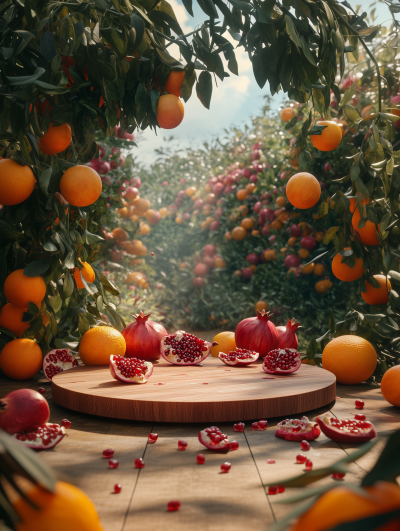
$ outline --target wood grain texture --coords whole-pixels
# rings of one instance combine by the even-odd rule
[[[54,377],[52,383],[53,400],[58,404],[75,411],[114,418],[156,422],[180,422],[184,423],[233,421],[267,417],[275,417],[296,414],[327,405],[335,400],[336,392],[335,377],[329,372],[317,367],[302,365],[299,371],[290,375],[267,377],[259,364],[241,368],[231,368],[221,364],[219,359],[209,358],[200,366],[191,366],[181,367],[162,362],[156,365],[152,376],[145,385],[132,385],[119,383],[112,378],[108,367],[82,367],[61,373]]]

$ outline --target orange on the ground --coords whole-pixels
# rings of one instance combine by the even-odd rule
[[[397,365],[390,368],[384,375],[381,382],[381,390],[382,394],[386,401],[395,406],[400,407],[400,365]]]

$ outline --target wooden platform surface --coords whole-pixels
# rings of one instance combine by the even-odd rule
[[[73,423],[68,435],[55,449],[40,453],[41,458],[50,465],[63,477],[74,483],[88,494],[96,505],[106,531],[143,531],[163,529],[170,531],[242,531],[247,528],[256,531],[267,530],[270,524],[290,510],[288,506],[278,504],[288,493],[269,497],[263,484],[299,473],[304,467],[295,464],[295,457],[300,451],[300,444],[279,440],[274,435],[276,423],[281,419],[269,419],[269,428],[264,432],[251,431],[251,422],[246,422],[245,434],[233,432],[233,422],[218,424],[222,431],[239,441],[240,449],[225,455],[208,451],[200,445],[196,435],[204,425],[164,424],[116,420],[76,413],[54,404],[51,398],[50,385],[31,381],[23,383],[0,378],[0,397],[20,387],[37,388],[44,385],[49,390],[46,395],[51,408],[51,421],[59,423],[66,417]],[[400,408],[391,407],[382,397],[378,387],[366,385],[337,387],[337,401],[326,408],[307,413],[310,419],[328,409],[338,418],[351,417],[356,413],[354,402],[357,397],[365,401],[364,413],[375,425],[380,435],[386,435],[400,427]],[[322,435],[311,446],[308,456],[317,468],[332,462],[355,450],[351,445],[338,445]],[[346,476],[345,481],[354,481],[373,465],[382,445],[380,442],[374,450],[352,465],[352,473]],[[101,452],[106,448],[113,448],[120,464],[118,469],[110,470]],[[177,498],[182,504],[179,512],[167,513],[167,502]],[[227,460],[233,465],[228,474],[220,474],[220,465]],[[134,469],[134,459],[143,457],[146,467],[141,470]],[[176,444],[181,437],[189,443],[186,451],[179,451]],[[158,433],[158,443],[148,445],[147,437],[150,432]],[[200,452],[207,458],[204,465],[196,465],[196,456]],[[122,491],[119,495],[112,494],[114,483],[121,483]],[[275,459],[275,464],[266,464],[269,458]]]

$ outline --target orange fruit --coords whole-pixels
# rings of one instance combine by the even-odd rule
[[[382,394],[386,401],[395,406],[400,407],[400,365],[396,365],[387,370],[384,375],[381,382],[381,390]]]
[[[150,233],[151,232],[151,228],[147,223],[143,223],[140,227],[138,231],[138,233],[144,236]]]
[[[314,275],[319,276],[324,276],[326,272],[326,268],[321,264],[316,264],[313,271]]]
[[[254,220],[250,218],[243,218],[240,224],[240,226],[247,230],[249,230],[253,228],[254,224]]]
[[[112,327],[104,326],[97,326],[84,333],[79,345],[79,354],[82,360],[85,365],[109,365],[111,355],[116,355],[125,356],[126,346],[125,340],[121,333]]]
[[[305,259],[308,258],[309,254],[309,251],[306,249],[301,249],[298,251],[298,255],[301,259]]]
[[[84,289],[85,287],[82,281],[82,275],[86,282],[93,283],[95,279],[95,273],[93,269],[89,263],[85,262],[82,262],[79,258],[79,260],[83,266],[83,269],[81,270],[77,267],[74,268],[74,276],[76,284],[79,289]]]
[[[131,240],[133,241],[128,241],[123,244],[124,247],[128,254],[132,255],[136,255],[139,256],[141,251],[142,251],[143,245],[141,241],[139,240]]]
[[[22,166],[16,162],[10,159],[0,159],[0,204],[8,206],[18,204],[26,200],[30,196],[34,189],[36,180],[30,166]]]
[[[298,272],[297,268],[289,268],[287,272],[287,278],[291,279],[296,278],[299,276],[299,272]]]
[[[44,299],[46,292],[46,286],[45,282],[41,276],[29,277],[24,274],[24,269],[19,269],[7,276],[4,285],[4,294],[7,300],[16,307],[23,308],[27,308],[29,303],[32,302],[40,308],[43,299]]]
[[[4,346],[0,354],[0,368],[4,373],[8,377],[15,380],[27,380],[32,378],[42,367],[42,352],[38,344],[33,340],[24,338],[20,338],[11,341]]]
[[[284,255],[287,251],[287,247],[283,247],[280,249],[280,253]]]
[[[253,193],[256,188],[256,184],[254,183],[248,183],[245,187],[245,188],[249,194]]]
[[[350,199],[349,197],[350,205],[350,210],[353,214],[355,210],[357,205],[356,200],[356,198],[352,197]],[[363,199],[361,204],[364,205],[368,204],[370,202],[370,198],[368,198],[366,199],[364,195],[363,198]]]
[[[37,486],[36,486],[25,493],[30,500],[35,503],[39,510],[33,507],[22,498],[13,503],[13,507],[23,522],[16,524],[16,531],[56,531],[69,531],[74,528],[77,531],[104,531],[95,507],[89,498],[78,488],[70,484],[61,481],[57,481],[54,494]]]
[[[240,205],[237,210],[242,214],[240,215],[247,215],[249,211],[249,209],[247,205]]]
[[[214,269],[225,268],[227,264],[226,263],[222,258],[217,256],[215,259],[214,265],[213,267]]]
[[[366,293],[361,292],[361,296],[367,304],[373,305],[384,304],[389,301],[389,293],[392,288],[389,279],[383,275],[374,275],[373,278],[378,281],[380,288],[374,288],[371,284],[366,281],[365,284],[367,289]]]
[[[318,242],[322,242],[323,240],[324,233],[322,232],[316,232],[314,235],[314,239]]]
[[[270,225],[271,228],[279,231],[282,230],[283,226],[283,224],[277,219],[275,219]]]
[[[286,194],[290,203],[297,208],[302,209],[307,209],[312,207],[320,201],[321,189],[319,182],[312,174],[305,172],[301,172],[292,176],[289,180],[286,187]]]
[[[286,197],[282,196],[278,196],[276,200],[276,204],[280,207],[285,207],[287,205],[287,201]]]
[[[60,190],[62,195],[72,206],[83,207],[93,204],[100,196],[102,189],[102,182],[98,173],[88,166],[78,165],[65,170],[60,182]]]
[[[128,217],[129,213],[129,211],[127,207],[123,207],[123,208],[117,210],[118,214],[122,217]]]
[[[237,241],[241,241],[245,238],[247,234],[246,230],[242,227],[238,226],[233,229],[231,233],[233,239]]]
[[[300,229],[302,234],[302,236],[307,236],[311,234],[312,227],[306,222],[303,221],[297,224]]]
[[[142,272],[132,272],[127,275],[127,276],[124,281],[125,284],[132,284],[137,287],[139,286],[146,280]]]
[[[316,264],[312,263],[301,268],[301,273],[304,275],[312,274],[314,270],[315,265]]]
[[[371,486],[364,488],[365,494],[357,492],[346,486],[340,486],[328,491],[315,501],[311,508],[306,511],[290,529],[290,531],[327,531],[343,524],[382,513],[396,510],[400,508],[400,487],[395,483],[380,481]],[[398,531],[399,527],[397,518],[396,520],[373,528],[377,531]]]
[[[379,245],[379,243],[376,232],[376,228],[375,224],[368,220],[367,219],[363,228],[359,228],[358,225],[361,219],[358,207],[356,208],[353,214],[352,221],[352,225],[354,230],[359,240],[363,243],[367,245]],[[364,211],[365,214],[365,207],[363,207]]]
[[[168,214],[168,209],[164,207],[163,207],[159,209],[159,213],[160,213],[162,219],[164,219]]]
[[[22,322],[23,314],[25,312],[27,312],[28,308],[21,308],[13,306],[11,303],[6,303],[2,308],[0,312],[0,326],[6,329],[11,331],[15,336],[20,337],[22,336],[25,330],[29,328],[29,322]]]
[[[160,216],[158,212],[152,209],[149,209],[145,214],[146,221],[151,225],[157,225],[160,220]]]
[[[212,340],[215,341],[219,344],[211,348],[211,355],[214,357],[218,357],[219,352],[223,352],[227,354],[231,351],[236,350],[235,333],[227,331],[226,332],[222,332],[216,335]]]
[[[353,385],[361,383],[371,377],[375,370],[377,362],[377,354],[372,344],[365,339],[354,335],[344,335],[333,339],[327,344],[322,355],[322,362],[323,368],[335,374],[338,383]]]
[[[315,285],[315,290],[320,294],[327,293],[332,286],[332,283],[328,280],[320,280],[322,281],[318,281]]]
[[[340,143],[342,139],[342,130],[340,126],[334,122],[330,121],[318,121],[317,125],[327,126],[322,131],[322,135],[310,135],[310,139],[315,148],[321,151],[330,151],[336,148]]]
[[[258,236],[260,235],[260,231],[258,230],[252,230],[251,234],[253,235],[251,236]]]
[[[287,212],[283,212],[283,213],[279,215],[277,219],[283,223],[287,221],[290,217],[290,214]]]
[[[53,126],[51,123],[48,130],[44,136],[38,138],[38,144],[41,151],[49,155],[53,155],[61,152],[65,150],[71,143],[72,137],[71,129],[69,125],[65,123],[59,126]]]
[[[185,192],[188,197],[192,197],[197,191],[197,188],[193,186],[191,186],[187,188]]]
[[[224,236],[227,241],[233,240],[232,239],[232,235],[230,231],[227,231]]]
[[[144,245],[143,244],[139,252],[139,256],[146,256],[148,251],[146,246]]]
[[[181,95],[181,88],[185,75],[185,71],[179,70],[181,71],[171,71],[166,80],[164,87],[164,91],[175,96],[180,97]]]
[[[276,260],[276,256],[275,251],[271,250],[266,250],[264,254],[264,257],[267,262]]]
[[[123,229],[121,227],[117,227],[112,230],[112,234],[114,237],[119,243],[127,241],[129,236],[127,232]]]
[[[135,203],[134,206],[135,214],[137,214],[140,216],[144,216],[149,209],[151,204],[149,200],[143,198],[139,198]]]
[[[289,246],[293,247],[298,238],[294,237],[290,237],[287,243],[288,243]]]
[[[167,129],[172,129],[177,127],[182,121],[184,117],[184,107],[182,101],[175,95],[173,94],[161,95],[158,102],[157,111],[157,120],[160,128]]]
[[[292,107],[285,107],[281,112],[280,116],[282,121],[286,123],[293,119],[293,118],[295,115],[294,111]]]
[[[346,282],[350,282],[356,280],[361,277],[364,272],[363,262],[363,258],[356,258],[350,247],[346,247],[341,253],[337,253],[333,259],[332,264],[332,272],[338,279]],[[353,268],[342,262],[344,256],[350,256],[350,255],[354,258],[356,263]]]
[[[269,307],[268,303],[264,301],[258,301],[255,305],[255,310],[256,312],[260,312],[263,310],[267,311]]]
[[[299,165],[299,159],[298,161],[301,152],[301,148],[299,147],[295,148],[290,152],[289,158],[289,162],[290,164],[293,168],[297,168]]]
[[[236,196],[238,200],[242,201],[247,197],[248,193],[249,192],[245,189],[240,189],[236,192]]]

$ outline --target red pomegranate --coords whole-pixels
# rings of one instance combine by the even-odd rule
[[[262,205],[261,201],[257,201],[259,202],[256,202],[253,209],[255,213],[259,213],[261,209]]]
[[[317,417],[316,420],[322,432],[333,441],[347,443],[360,443],[365,442],[377,436],[377,433],[372,423],[364,420],[350,419],[344,419],[340,420],[335,417],[330,417],[326,414],[322,416]]]
[[[148,320],[151,314],[145,315],[141,310],[139,314],[133,317],[136,319],[121,332],[124,337],[126,342],[126,358],[137,358],[146,361],[152,361],[160,358],[160,343],[162,338],[168,334],[165,328],[161,324]]]
[[[220,352],[218,356],[226,365],[233,366],[241,367],[249,365],[255,362],[259,357],[259,353],[257,352],[251,351],[244,349],[237,348],[235,351],[231,351],[227,353]]]
[[[0,429],[12,434],[19,432],[25,432],[34,430],[48,421],[50,416],[50,412],[48,404],[45,398],[39,392],[29,389],[20,389],[11,392],[0,400]]]
[[[204,277],[208,275],[209,270],[206,264],[202,263],[200,263],[196,265],[194,269],[194,273],[196,277]]]
[[[257,352],[262,357],[272,350],[277,348],[279,340],[278,333],[275,326],[270,320],[271,314],[262,310],[261,312],[257,312],[257,316],[245,319],[240,322],[236,328],[235,333],[235,338],[237,347]]]
[[[135,177],[130,180],[130,185],[131,185],[137,188],[140,188],[141,184],[141,179],[139,177]]]
[[[219,344],[216,342],[208,342],[182,330],[178,330],[176,333],[168,335],[162,338],[160,348],[161,356],[170,363],[176,365],[196,365],[200,363],[206,358],[208,357],[212,347]]]
[[[70,349],[54,349],[47,353],[43,360],[43,369],[44,375],[47,379],[47,380],[51,381],[54,376],[59,373],[79,366],[78,362],[72,354]]]
[[[290,321],[288,317],[286,326],[278,326],[277,328],[279,339],[278,348],[283,348],[298,349],[298,339],[296,334],[296,330],[300,327],[300,323],[296,323],[294,318]]]
[[[258,255],[254,253],[249,253],[251,254],[247,255],[246,260],[249,264],[253,265],[257,265],[258,264],[260,260]]]
[[[249,180],[252,183],[256,184],[258,181],[258,177],[256,175],[252,175]]]
[[[248,279],[252,277],[254,273],[253,270],[248,267],[242,269],[242,274],[243,278]]]
[[[128,201],[129,200],[135,199],[139,194],[139,190],[136,187],[130,186],[126,188],[125,197]]]
[[[52,448],[59,444],[66,434],[66,428],[57,424],[47,423],[29,431],[15,433],[13,437],[19,443],[29,448],[36,450],[44,450]]]
[[[203,263],[210,269],[211,269],[214,267],[215,263],[215,257],[210,256],[206,255],[203,259]]]
[[[297,224],[294,224],[290,227],[288,227],[287,231],[289,235],[296,237],[300,237],[301,235],[301,230],[298,226]]]
[[[213,193],[218,196],[222,194],[224,190],[224,184],[219,182],[213,186]]]
[[[299,257],[297,255],[291,254],[289,255],[287,255],[284,260],[284,264],[287,269],[294,268],[298,267],[299,266],[301,262]]]
[[[301,247],[310,251],[312,251],[316,245],[317,243],[317,241],[311,236],[306,236],[302,238],[300,242]]]
[[[100,175],[104,175],[108,173],[111,169],[111,167],[109,163],[101,160],[97,164],[97,171]]]
[[[243,168],[242,173],[243,177],[249,179],[250,177],[253,173],[253,171],[251,169],[247,168]]]
[[[195,277],[192,282],[193,286],[197,288],[201,288],[205,286],[206,282],[204,278],[200,277]]]
[[[268,208],[264,208],[260,210],[259,215],[259,223],[262,224],[264,224],[268,222],[272,222],[275,218],[274,212],[272,209]]]
[[[221,225],[219,221],[216,220],[212,222],[209,227],[209,230],[214,232],[218,230],[219,229]]]
[[[113,378],[121,382],[131,384],[145,384],[153,372],[153,365],[151,362],[133,358],[128,358],[117,355],[112,355],[110,358],[110,371]]]
[[[324,170],[325,172],[329,172],[332,168],[330,163],[328,162],[326,162],[324,166]]]
[[[269,225],[266,225],[262,228],[261,232],[264,237],[269,237],[270,235],[271,234]]]
[[[217,426],[213,426],[200,431],[198,435],[198,438],[201,444],[211,450],[228,450],[237,449],[239,446],[236,441],[229,441],[228,436],[222,433],[220,429]]]
[[[263,365],[262,367],[264,371],[269,374],[274,374],[283,375],[290,374],[297,371],[301,365],[301,360],[299,352],[295,349],[283,348],[279,348],[270,351],[265,357]]]

